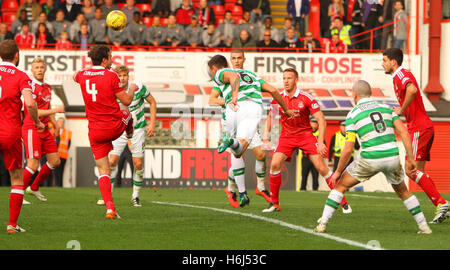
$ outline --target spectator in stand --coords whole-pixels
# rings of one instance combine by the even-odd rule
[[[146,42],[147,44],[155,46],[160,46],[165,40],[165,27],[160,24],[160,16],[158,15],[154,15],[153,20],[153,25],[151,26],[147,29]]]
[[[104,4],[100,6],[103,15],[103,19],[107,19],[106,18],[109,13],[110,12],[114,10],[118,10],[119,8],[114,2],[114,0],[104,0]]]
[[[176,10],[181,7],[183,0],[170,0],[170,9],[171,13],[176,13]],[[191,3],[191,0],[189,0],[189,5],[193,5]]]
[[[352,45],[350,35],[351,31],[351,26],[349,25],[344,25],[342,17],[338,16],[336,16],[333,20],[333,22],[332,27],[330,31],[330,35],[332,36],[336,33],[338,35],[340,40],[344,42],[349,48]]]
[[[71,50],[72,48],[72,43],[69,39],[69,34],[66,32],[65,31],[61,32],[61,33],[59,41],[56,44],[56,49],[59,50]]]
[[[331,3],[331,0],[320,0],[320,36],[324,38],[325,37],[329,37],[330,18],[328,15],[328,10]]]
[[[362,21],[362,10],[363,0],[346,0],[349,2],[345,4],[349,5],[348,6],[347,10],[348,14],[346,14],[346,19],[345,21],[349,24],[351,24],[351,27],[350,36],[353,36],[363,32]],[[352,45],[354,49],[364,49],[363,43],[358,41],[362,39],[361,35],[352,39]]]
[[[260,30],[261,34],[260,35],[259,40],[263,40],[265,31],[268,30],[271,32],[271,38],[278,43],[282,38],[280,35],[278,28],[272,26],[272,18],[270,17],[266,17],[264,20],[264,25]]]
[[[140,12],[135,12],[133,15],[133,21],[127,25],[128,30],[130,39],[129,42],[133,45],[140,46],[144,44],[145,42],[145,35],[146,28],[145,24],[141,21],[141,16]]]
[[[107,34],[108,38],[109,39],[111,44],[118,48],[119,47],[120,47],[123,45],[130,45],[130,43],[129,41],[131,40],[129,32],[127,27],[124,28],[124,29],[117,31],[111,30],[113,29],[108,28]]]
[[[126,4],[121,10],[123,11],[127,18],[127,23],[129,23],[133,21],[134,12],[139,12],[140,14],[140,9],[135,6],[135,0],[126,0]]]
[[[82,13],[84,13],[85,17],[88,22],[92,19],[94,19],[95,15],[95,7],[92,2],[91,0],[84,0],[83,2]]]
[[[54,0],[47,0],[46,2],[41,5],[42,11],[46,13],[48,21],[54,21],[56,18],[56,13],[57,9]]]
[[[85,16],[83,12],[80,12],[77,16],[75,21],[71,24],[70,29],[69,36],[71,40],[74,40],[75,34],[76,36],[79,32],[82,24],[88,23],[88,21]]]
[[[210,22],[208,25],[208,26],[207,30],[203,30],[202,36],[202,40],[203,46],[208,47],[218,47],[221,41],[220,36],[221,36],[219,31],[216,28],[214,23]]]
[[[191,4],[190,5],[190,0],[183,0],[181,6],[175,11],[177,23],[185,27],[186,27],[191,24],[191,17],[195,12]]]
[[[328,53],[346,53],[347,51],[347,47],[345,43],[341,40],[339,39],[339,35],[337,34],[333,34],[331,40],[331,41],[326,44],[326,48],[325,52]]]
[[[267,17],[271,15],[271,11],[270,4],[268,0],[243,0],[242,3],[243,10],[246,11],[250,12],[251,21],[255,23],[256,23],[261,20],[262,21]]]
[[[110,42],[107,36],[107,28],[106,21],[103,17],[103,13],[101,8],[96,8],[95,13],[95,18],[90,21],[89,22],[90,29],[92,34],[94,38],[94,43],[97,44],[109,44]]]
[[[365,31],[371,30],[379,25],[380,19],[382,22],[382,6],[378,4],[372,4],[373,1],[369,0],[364,0],[363,5],[363,17],[362,21],[363,21],[362,25],[363,25]],[[373,49],[378,49],[379,41],[378,43],[379,37],[374,34],[373,45]],[[366,43],[366,47],[369,48],[370,41],[369,39]],[[369,32],[365,37],[369,37]]]
[[[8,31],[8,26],[4,23],[0,23],[0,42],[4,42],[2,41],[9,39],[14,39],[14,34],[13,36],[12,32]]]
[[[174,14],[170,14],[168,18],[168,24],[165,30],[165,40],[163,44],[161,45],[165,46],[169,46],[173,47],[182,46],[186,44],[185,41],[185,36],[184,27],[176,23],[176,17]]]
[[[333,24],[333,21],[335,17],[339,16],[343,17],[345,12],[342,2],[342,0],[332,0],[332,3],[329,5],[328,10],[328,29],[331,29]],[[330,33],[327,33],[329,34],[325,37],[331,37]]]
[[[17,11],[17,17],[19,17],[22,10],[25,10],[26,12],[28,22],[29,21],[33,21],[37,20],[42,10],[41,6],[35,1],[33,0],[26,0],[19,8]]]
[[[162,17],[168,17],[170,13],[171,3],[170,5],[170,0],[152,0],[151,5],[151,13],[154,15],[158,15]]]
[[[211,6],[218,5],[222,5],[223,7],[224,3],[224,0],[209,0],[209,5]]]
[[[22,25],[27,22],[30,26],[31,22],[29,20],[28,22],[26,10],[21,10],[18,17],[12,24],[11,27],[11,32],[12,32],[14,36],[20,32],[21,32]]]
[[[259,39],[260,36],[259,27],[251,21],[250,16],[250,12],[246,11],[244,11],[243,14],[243,21],[237,27],[238,34],[242,32],[242,30],[247,30],[251,36],[255,38],[256,39]],[[257,40],[255,40],[256,43]]]
[[[38,28],[38,29],[35,35],[36,39],[36,44],[35,48],[37,49],[41,49],[48,48],[54,45],[56,42],[51,33],[47,27],[45,23],[39,23]]]
[[[394,12],[395,14],[394,8],[395,0],[385,0],[381,2],[382,6],[382,20],[380,21],[380,25],[385,24],[390,24],[390,25],[383,27],[385,28],[380,29],[381,35],[380,46],[381,50],[385,50],[386,48],[391,47],[391,44],[388,45],[388,40],[392,40],[393,37],[394,25],[389,23],[392,23],[394,18]]]
[[[73,40],[73,44],[80,44],[79,49],[83,50],[87,50],[89,44],[93,44],[94,42],[94,36],[89,32],[87,23],[85,23],[81,25],[79,33],[76,35],[75,36]]]
[[[262,48],[278,48],[282,46],[273,39],[272,38],[272,33],[270,29],[265,29],[263,35],[263,39],[257,43],[257,47]],[[262,51],[268,51],[267,49],[263,49]]]
[[[256,48],[256,42],[251,35],[247,30],[244,29],[240,31],[240,33],[239,38],[233,41],[232,46],[233,47],[242,48]],[[257,49],[252,49],[252,52],[253,51]],[[250,51],[251,51],[251,50],[247,50]]]
[[[286,37],[280,42],[281,47],[290,48],[301,48],[301,44],[299,39],[294,28],[289,28],[286,33]]]
[[[65,19],[70,22],[71,22],[75,21],[76,17],[81,11],[82,6],[76,2],[78,1],[76,0],[66,0],[66,4],[62,6],[65,16]],[[59,37],[59,33],[57,36]]]
[[[213,10],[209,7],[208,2],[207,0],[200,0],[199,4],[199,8],[196,10],[196,14],[199,19],[199,24],[202,28],[206,29],[208,25],[210,22],[215,23],[215,14]]]
[[[407,38],[408,27],[406,17],[407,19],[407,15],[405,11],[403,6],[403,2],[400,0],[396,0],[394,3],[395,14],[394,17],[394,30],[393,34],[394,38],[394,47],[396,48],[403,49]]]
[[[305,51],[310,53],[315,52],[321,52],[321,46],[319,40],[318,40],[314,38],[312,32],[306,32],[304,40],[301,43],[301,48],[305,49]]]
[[[298,24],[299,25],[299,29],[300,35],[301,37],[305,35],[305,19],[306,17],[309,13],[310,9],[310,5],[309,0],[289,0],[287,4],[287,11],[289,15],[293,18],[294,26],[296,29]]]
[[[232,12],[228,9],[225,13],[224,20],[219,26],[218,29],[221,34],[221,46],[226,47],[231,47],[233,40],[238,38],[237,26],[232,16]]]
[[[195,47],[200,46],[202,43],[202,29],[198,24],[198,18],[194,15],[192,16],[191,17],[191,24],[187,27],[185,28],[186,38],[186,42],[190,45],[188,46]]]
[[[35,36],[33,33],[29,32],[29,25],[28,23],[24,23],[21,28],[21,32],[16,35],[14,39],[14,40],[20,49],[27,49],[34,48],[35,46]]]
[[[66,32],[70,33],[70,27],[71,25],[69,21],[65,20],[65,14],[63,10],[61,9],[57,11],[56,16],[56,20],[52,22],[53,28],[53,36],[57,39],[55,40],[59,40],[60,35],[62,31],[66,31]]]
[[[283,28],[280,29],[280,33],[279,34],[281,39],[280,39],[279,43],[281,43],[282,40],[285,39],[287,32],[288,29],[293,28],[293,22],[292,18],[288,17],[286,17],[284,23]],[[329,31],[329,29],[326,30]]]
[[[47,28],[50,33],[53,33],[53,25],[47,20],[47,16],[45,12],[41,12],[41,13],[36,21],[31,24],[31,31],[32,33],[36,33],[38,30],[38,26],[40,23],[44,23],[45,24]]]

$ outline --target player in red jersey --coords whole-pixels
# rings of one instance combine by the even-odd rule
[[[289,110],[294,111],[295,115],[294,119],[289,120],[284,113],[280,110],[281,118],[281,133],[276,150],[272,158],[270,172],[270,180],[271,202],[268,208],[263,210],[263,212],[269,212],[280,211],[281,207],[279,203],[279,192],[281,185],[281,169],[285,161],[290,161],[292,154],[296,148],[302,149],[304,155],[307,155],[318,171],[325,179],[331,190],[335,186],[331,181],[332,172],[327,166],[323,157],[327,154],[327,148],[324,143],[324,136],[326,127],[326,123],[322,112],[319,106],[311,95],[297,88],[298,80],[298,73],[295,69],[289,68],[283,71],[283,81],[285,89],[281,94]],[[272,109],[269,113],[266,124],[266,128],[263,141],[268,142],[268,137],[271,127],[272,117],[275,117],[276,112]],[[310,113],[319,122],[319,137],[317,140],[313,133],[310,124]],[[341,204],[344,213],[350,213],[353,211],[344,198]]]
[[[133,125],[131,115],[127,110],[122,110],[119,106],[117,99],[126,106],[130,105],[134,97],[134,93],[137,89],[137,85],[132,85],[127,93],[121,86],[119,76],[114,72],[109,70],[112,64],[111,54],[111,50],[108,46],[102,45],[98,45],[91,48],[88,54],[92,61],[94,67],[77,72],[74,76],[74,80],[80,85],[85,105],[86,116],[88,120],[89,135],[89,139],[94,158],[99,171],[98,184],[107,209],[106,218],[111,219],[119,218],[113,202],[110,178],[110,170],[108,154],[113,148],[112,141],[120,137],[125,130],[127,135],[131,137],[133,130]]]
[[[26,188],[26,193],[33,195],[40,201],[47,201],[46,197],[39,191],[40,184],[51,174],[52,170],[59,166],[60,160],[57,147],[54,136],[49,132],[48,124],[51,122],[57,129],[55,134],[59,134],[57,123],[56,125],[55,113],[64,113],[64,106],[60,106],[52,109],[50,104],[51,98],[51,86],[44,82],[44,78],[46,70],[44,61],[40,58],[35,58],[31,66],[31,71],[33,75],[32,84],[33,97],[37,103],[38,109],[38,114],[42,123],[46,126],[44,131],[38,132],[27,109],[24,109],[24,119],[22,129],[22,136],[26,152],[27,164],[23,173],[23,181]],[[46,155],[47,161],[41,168],[32,185],[28,186],[31,181],[33,175],[39,166],[39,160],[43,155]]]
[[[44,129],[44,124],[39,121],[37,106],[32,96],[32,92],[31,81],[27,74],[17,68],[19,61],[19,50],[17,44],[11,40],[6,40],[0,43],[0,56],[4,62],[0,62],[0,106],[2,109],[0,116],[0,151],[3,155],[5,166],[9,170],[11,179],[11,190],[9,202],[9,221],[7,227],[7,233],[25,232],[26,231],[18,226],[17,222],[21,209],[23,198],[25,188],[23,184],[22,171],[23,156],[21,138],[21,108],[22,106],[21,95],[23,96],[25,105],[33,121],[33,123],[39,131]]]
[[[425,163],[430,160],[430,152],[434,137],[434,128],[432,122],[426,113],[422,99],[416,79],[410,71],[402,67],[403,53],[399,48],[388,48],[383,53],[383,60],[382,65],[386,74],[392,75],[395,93],[401,107],[393,107],[396,114],[405,116],[407,127],[413,143],[413,152],[418,168],[417,174],[407,176],[416,181],[425,192],[432,202],[436,207],[436,214],[434,218],[430,223],[442,223],[449,215],[449,204],[440,194],[429,175],[425,174]]]

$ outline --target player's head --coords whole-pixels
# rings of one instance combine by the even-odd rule
[[[129,69],[127,66],[123,65],[117,65],[114,69],[114,71],[118,76],[122,85],[122,87],[124,87],[128,85],[129,77]]]
[[[345,133],[346,129],[345,128],[345,121],[343,120],[344,121],[340,121],[340,127],[339,127],[341,132],[344,133]]]
[[[19,63],[19,49],[16,43],[12,40],[4,40],[4,41],[0,43],[0,56],[4,62],[10,62],[17,66]]]
[[[394,10],[398,11],[403,9],[404,5],[403,7],[403,3],[402,0],[396,0],[394,3]]]
[[[31,73],[32,73],[34,78],[39,81],[42,82],[44,81],[45,71],[46,73],[46,68],[45,63],[43,59],[39,57],[38,57],[34,59],[31,65]]]
[[[221,55],[216,55],[212,57],[208,62],[209,73],[212,79],[214,76],[214,75],[217,71],[218,70],[228,67],[228,63],[225,57]]]
[[[367,98],[371,96],[371,88],[368,82],[363,80],[358,80],[353,84],[352,91],[352,96],[356,104],[360,99],[364,98]]]
[[[243,69],[244,67],[244,63],[246,59],[244,55],[244,51],[241,49],[232,49],[231,52],[230,57],[230,61],[233,68],[234,69]]]
[[[293,68],[288,68],[283,71],[283,81],[284,89],[288,92],[289,92],[296,89],[298,81],[298,72]]]
[[[397,68],[401,66],[403,61],[403,53],[401,49],[397,48],[387,48],[383,53],[383,58],[382,65],[384,69],[386,74],[393,74]]]
[[[57,124],[59,127],[60,128],[64,128],[65,124],[65,119],[62,117],[60,117],[59,119],[58,117]]]
[[[88,57],[90,57],[94,66],[102,66],[106,68],[106,69],[110,69],[112,64],[111,54],[111,50],[108,46],[104,45],[97,45],[95,46],[90,48],[89,52],[88,53]]]

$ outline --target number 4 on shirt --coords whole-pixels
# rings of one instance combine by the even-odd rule
[[[96,89],[96,85],[97,84],[93,83],[91,85],[89,80],[86,80],[86,92],[91,95],[92,95],[92,101],[95,102],[96,102],[96,96],[98,92]]]

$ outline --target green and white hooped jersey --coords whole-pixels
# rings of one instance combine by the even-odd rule
[[[217,71],[214,76],[214,85],[213,90],[217,91],[222,94],[225,100],[226,106],[232,99],[232,89],[230,83],[223,83],[223,72],[228,71],[233,72],[238,74],[240,78],[240,86],[238,92],[238,101],[246,100],[250,100],[262,105],[262,99],[261,88],[265,81],[252,72],[247,70],[239,69],[235,69],[225,68]]]
[[[135,129],[143,128],[148,124],[145,120],[144,112],[145,99],[150,95],[150,91],[143,84],[136,82],[129,82],[127,91],[128,91],[131,84],[135,84],[140,88],[135,92],[132,103],[128,106],[129,110],[135,118],[137,122],[133,124]]]
[[[356,106],[348,114],[346,120],[346,132],[355,132],[360,139],[361,145],[361,150],[360,154],[362,158],[367,159],[377,159],[377,160],[394,157],[399,155],[399,151],[396,140],[393,122],[399,118],[398,116],[389,106],[373,100],[369,98],[365,98],[360,100]]]

